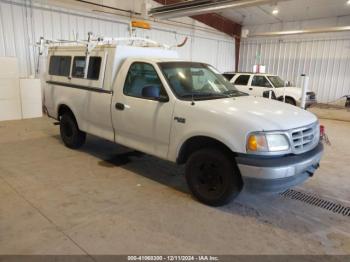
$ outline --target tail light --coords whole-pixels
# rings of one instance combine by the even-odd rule
[[[325,131],[325,127],[324,125],[320,125],[320,140],[324,143],[330,146],[331,144],[329,139]]]

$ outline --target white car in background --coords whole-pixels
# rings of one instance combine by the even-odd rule
[[[286,86],[284,89],[285,82],[279,76],[270,74],[246,73],[224,73],[223,75],[232,83],[234,84],[237,89],[250,95],[257,96],[265,97],[269,97],[269,91],[274,91],[272,97],[277,97],[275,98],[283,102],[283,96],[285,96],[285,102],[296,106],[300,104],[302,95],[302,88],[293,86]],[[316,93],[309,91],[306,95],[306,107],[308,107],[316,102]]]

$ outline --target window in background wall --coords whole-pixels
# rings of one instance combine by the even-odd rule
[[[88,71],[87,75],[87,79],[92,80],[98,80],[99,78],[100,71],[101,65],[101,57],[90,57]],[[72,77],[79,78],[84,78],[84,75],[86,63],[86,57],[82,56],[76,56],[78,57],[74,57],[73,64]]]
[[[50,60],[49,71],[49,75],[61,76],[65,76],[68,77],[70,72],[71,61],[71,57],[69,56],[51,56]]]

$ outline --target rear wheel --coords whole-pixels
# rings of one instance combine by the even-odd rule
[[[69,113],[66,113],[61,116],[60,123],[60,131],[61,137],[64,143],[68,148],[75,149],[79,148],[85,143],[86,137],[86,133],[79,130],[78,126],[75,119],[73,115]]]
[[[193,153],[190,157],[186,165],[186,179],[189,187],[193,195],[202,203],[212,206],[220,206],[227,203],[238,195],[242,188],[242,181],[237,167],[232,157],[223,150],[207,148],[208,149],[201,149]]]

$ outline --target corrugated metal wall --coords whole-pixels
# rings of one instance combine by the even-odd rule
[[[47,39],[69,39],[73,40],[76,35],[81,39],[86,38],[88,32],[92,32],[96,35],[106,36],[121,37],[128,36],[128,21],[111,17],[99,15],[91,13],[73,11],[58,7],[48,6],[25,0],[0,0],[0,56],[15,56],[19,58],[19,63],[20,73],[22,77],[34,74],[37,62],[37,51],[33,43],[37,42],[42,35]],[[180,42],[185,37],[189,37],[188,43],[183,47],[178,49],[181,58],[210,63],[222,71],[232,71],[235,67],[235,45],[233,40],[219,33],[218,34],[206,33],[195,30],[183,29],[182,27],[169,29],[166,26],[158,25],[153,26],[154,29],[140,34],[137,36],[148,36],[153,39],[162,43],[173,44]]]
[[[342,38],[315,39],[306,38],[304,39],[278,39],[274,38],[262,39],[246,39],[242,41],[240,52],[240,58],[239,71],[252,71],[254,64],[259,63],[267,66],[267,72],[281,76],[284,80],[290,80],[294,83],[300,86],[300,75],[304,73],[310,76],[310,89],[317,92],[318,101],[325,102],[329,102],[335,100],[344,95],[350,95],[350,37],[340,37]]]

